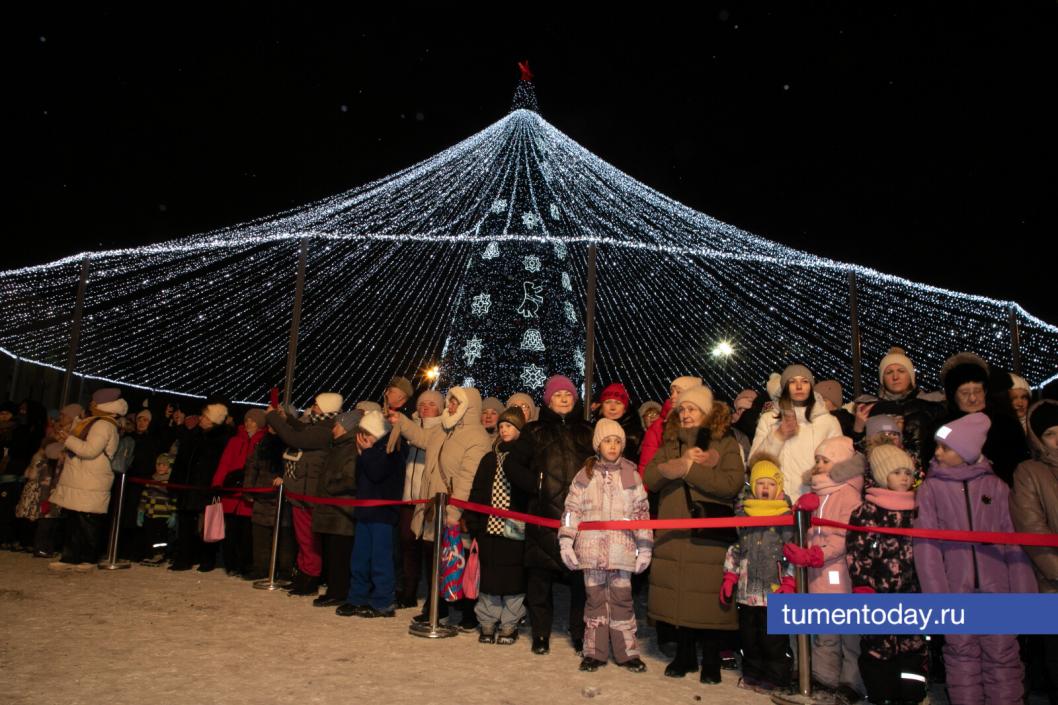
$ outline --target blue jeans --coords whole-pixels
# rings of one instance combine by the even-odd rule
[[[395,601],[395,581],[393,555],[393,526],[386,523],[358,521],[356,525],[350,564],[351,581],[347,602],[353,605],[368,605],[380,611],[392,609]]]

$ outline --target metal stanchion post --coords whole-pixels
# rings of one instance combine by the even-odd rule
[[[283,580],[277,581],[275,577],[280,532],[281,527],[284,491],[284,486],[280,484],[277,491],[276,502],[275,522],[272,540],[272,546],[270,558],[269,575],[267,579],[258,580],[253,583],[253,588],[271,591],[282,589],[288,586],[291,582]]]
[[[416,636],[433,639],[451,637],[455,636],[459,633],[457,628],[439,624],[438,610],[439,606],[441,579],[441,550],[442,538],[445,531],[445,511],[447,504],[447,495],[443,493],[437,493],[434,500],[435,508],[434,538],[431,588],[429,598],[429,623],[423,623],[412,622],[409,628],[409,633]]]
[[[772,702],[778,705],[825,705],[836,702],[832,696],[821,693],[813,695],[811,687],[811,660],[809,635],[805,634],[796,634],[798,680],[797,693],[772,695]],[[796,541],[799,547],[806,548],[811,517],[811,512],[803,510],[795,510]],[[803,566],[797,566],[795,570],[796,589],[799,594],[807,592],[807,569]]]
[[[131,565],[129,561],[117,561],[117,552],[120,530],[120,525],[123,509],[126,484],[126,472],[121,472],[120,476],[118,500],[113,518],[109,536],[107,560],[97,564],[97,568],[103,570],[115,570],[128,569]]]

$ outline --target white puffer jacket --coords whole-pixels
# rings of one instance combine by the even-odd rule
[[[100,514],[107,513],[114,475],[110,462],[118,448],[119,437],[116,425],[106,418],[100,418],[92,423],[85,440],[70,435],[65,440],[65,447],[73,456],[66,458],[58,483],[50,498],[50,503],[75,511]]]
[[[829,438],[842,435],[841,427],[836,417],[829,413],[821,397],[816,393],[811,419],[806,419],[804,407],[794,407],[798,422],[798,434],[787,440],[782,439],[776,432],[781,422],[773,409],[762,413],[759,418],[750,453],[750,460],[758,453],[765,453],[778,458],[784,481],[784,491],[794,502],[802,494],[811,490],[802,483],[803,475],[815,465],[815,451],[821,442]]]

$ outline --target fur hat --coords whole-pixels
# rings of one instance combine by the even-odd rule
[[[265,411],[259,408],[250,408],[244,415],[244,423],[249,420],[254,422],[258,429],[264,428],[266,424],[266,416]]]
[[[598,421],[595,427],[593,435],[593,448],[597,453],[601,443],[606,437],[616,436],[620,438],[622,447],[623,448],[626,442],[625,432],[619,423],[610,419],[603,418]]]
[[[358,429],[363,431],[373,436],[377,439],[384,437],[391,430],[391,426],[380,411],[371,410],[364,413],[358,425]]]
[[[949,403],[954,405],[956,400],[956,390],[962,385],[969,382],[976,382],[982,384],[987,392],[989,384],[989,365],[982,357],[970,352],[961,352],[945,360],[940,371],[940,379]]]
[[[482,410],[492,410],[499,414],[501,413],[506,409],[498,398],[489,396],[485,398],[482,403]]]
[[[884,375],[885,369],[891,365],[897,365],[903,368],[910,376],[911,387],[916,387],[915,369],[913,364],[902,348],[898,347],[892,347],[879,363],[879,379],[881,387],[884,389]]]
[[[751,492],[753,492],[756,481],[762,479],[771,479],[777,484],[777,495],[784,493],[784,480],[782,472],[778,464],[775,459],[769,456],[764,455],[758,457],[753,461],[750,472],[750,478],[749,483]]]
[[[1043,433],[1048,429],[1054,426],[1058,426],[1058,403],[1051,402],[1046,400],[1032,407],[1029,413],[1029,425],[1036,438],[1042,440]]]
[[[639,406],[638,413],[641,423],[646,431],[646,427],[643,420],[647,412],[654,409],[660,415],[662,405],[655,401],[648,401]]]
[[[682,391],[691,387],[704,385],[701,377],[689,376],[682,376],[676,378],[670,383],[670,387],[676,387],[681,391]]]
[[[842,406],[842,386],[837,380],[825,380],[818,383],[815,388],[815,392],[821,396],[824,400],[829,401],[833,404],[835,408]]]
[[[338,425],[348,433],[352,433],[361,425],[361,421],[365,413],[359,409],[355,409],[338,415],[335,420],[336,424]]]
[[[223,404],[217,403],[208,404],[202,409],[201,416],[206,418],[215,425],[219,425],[223,424],[228,415],[228,408]]]
[[[414,391],[411,382],[406,378],[402,376],[394,376],[388,383],[387,388],[394,387],[403,392],[408,399],[411,399]]]
[[[549,404],[551,397],[555,392],[564,390],[572,394],[575,403],[578,399],[578,394],[575,386],[571,380],[567,377],[562,375],[553,375],[547,381],[545,385],[543,398],[545,404]]]
[[[511,406],[502,412],[499,417],[497,424],[497,429],[500,423],[507,423],[513,426],[520,431],[523,429],[526,423],[522,409],[517,406]]]
[[[538,408],[533,398],[529,394],[521,392],[516,392],[510,396],[506,403],[507,407],[526,405],[529,407],[529,414],[530,418],[525,419],[526,423],[537,420],[539,412]]]
[[[375,402],[364,400],[357,403],[354,408],[363,412],[376,411],[381,412],[382,410],[381,405]],[[443,406],[443,402],[439,406]]]
[[[915,467],[913,460],[905,451],[892,444],[882,444],[872,449],[869,454],[868,459],[873,478],[880,487],[886,488],[889,474],[900,469],[908,469],[914,471]]]
[[[697,407],[708,417],[712,412],[714,400],[713,394],[709,388],[699,384],[699,385],[685,389],[681,392],[677,398],[676,403],[681,404],[685,402],[691,403]]]
[[[1020,389],[1031,393],[1031,389],[1027,381],[1019,375],[1013,373],[1009,373],[1012,385],[1011,389]]]
[[[145,417],[150,421],[153,417],[152,412],[148,409],[143,409],[136,414],[136,418]]]
[[[981,452],[991,425],[989,417],[979,411],[964,416],[941,426],[935,433],[935,437],[939,442],[955,451],[967,464],[976,462],[981,456]]]
[[[866,437],[870,437],[882,433],[893,432],[901,435],[901,431],[893,416],[886,414],[879,414],[868,418],[864,432]]]
[[[799,364],[791,364],[785,368],[780,377],[780,392],[786,388],[790,381],[795,377],[802,377],[808,380],[809,384],[815,387],[816,382],[813,374],[806,366]]]
[[[846,460],[850,458],[855,454],[855,450],[852,439],[846,436],[835,436],[825,440],[818,445],[815,451],[815,455],[820,455],[825,457],[835,464]]]
[[[337,413],[341,410],[344,400],[341,394],[330,392],[318,394],[315,398],[315,403],[320,409],[322,413],[326,414]]]
[[[603,389],[599,397],[599,402],[604,402],[610,399],[614,399],[622,403],[627,411],[631,405],[629,396],[627,391],[623,384],[619,383],[612,383]]]

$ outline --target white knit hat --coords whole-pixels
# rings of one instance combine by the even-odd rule
[[[896,347],[892,347],[879,364],[879,381],[884,389],[884,375],[885,369],[891,365],[895,364],[904,368],[910,376],[911,384],[912,388],[916,386],[915,377],[915,369],[911,361],[902,348]]]
[[[1009,373],[1012,384],[1012,389],[1020,389],[1031,393],[1031,389],[1025,378],[1013,373]]]
[[[602,441],[606,438],[612,436],[616,436],[620,438],[622,443],[622,449],[626,442],[625,432],[619,423],[611,419],[603,418],[598,421],[595,427],[593,437],[593,450],[598,451]]]
[[[674,386],[678,388],[681,392],[691,387],[703,385],[703,381],[701,377],[687,376],[682,376],[674,379],[670,384],[670,389]]]
[[[381,438],[388,434],[391,429],[391,425],[389,423],[380,411],[371,410],[364,413],[363,417],[359,423],[359,428],[369,433],[376,438]]]
[[[316,404],[324,414],[340,412],[344,401],[341,394],[330,392],[318,394],[315,399]]]
[[[712,412],[714,402],[714,398],[711,389],[700,384],[683,390],[677,398],[676,403],[678,405],[687,402],[693,404],[699,408],[705,416],[709,416]]]

